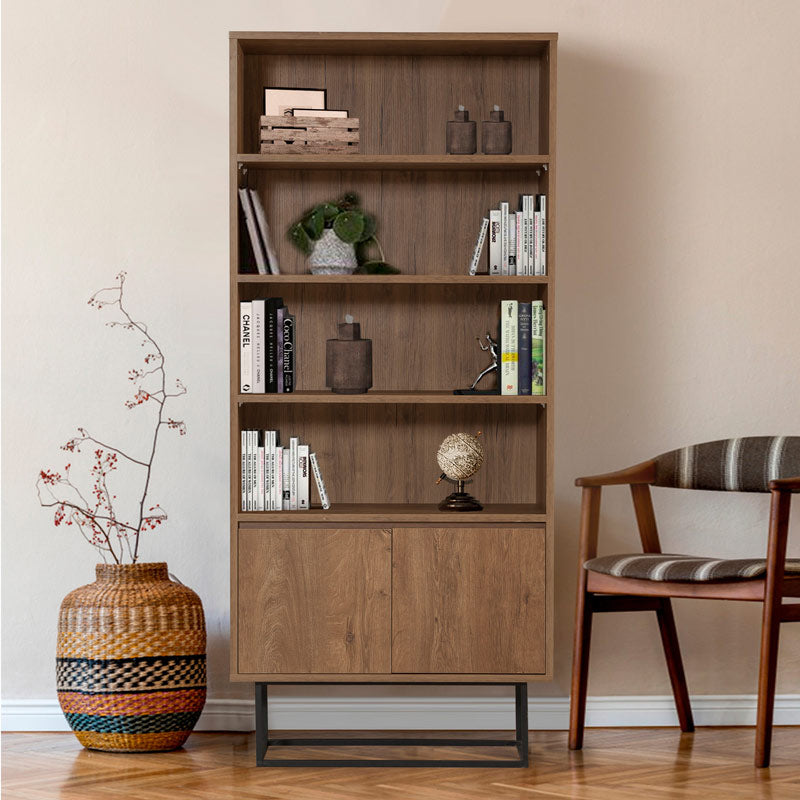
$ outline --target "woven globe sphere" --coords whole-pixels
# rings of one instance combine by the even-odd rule
[[[466,480],[476,473],[483,463],[483,449],[477,437],[466,433],[455,433],[446,437],[439,447],[437,454],[437,461],[443,473],[452,480]]]

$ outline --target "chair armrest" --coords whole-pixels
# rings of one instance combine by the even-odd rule
[[[655,461],[651,460],[619,471],[593,476],[576,478],[575,485],[581,487],[594,487],[630,484],[652,484],[655,479],[655,472],[656,466]]]
[[[771,491],[777,491],[795,493],[800,492],[800,477],[791,477],[788,478],[773,480],[769,482],[769,487]]]

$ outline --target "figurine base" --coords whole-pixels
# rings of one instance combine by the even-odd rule
[[[482,504],[466,492],[453,492],[438,504],[438,509],[442,511],[456,511],[461,512],[478,511],[483,510]]]
[[[351,389],[335,388],[331,388],[332,393],[341,394],[360,394],[368,392],[368,388],[355,388]]]
[[[479,389],[457,389],[452,391],[454,395],[500,395],[500,389],[489,389],[485,390]]]

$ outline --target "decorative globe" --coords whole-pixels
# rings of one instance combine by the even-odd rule
[[[476,473],[483,463],[483,449],[477,437],[466,433],[455,433],[446,437],[439,447],[437,454],[437,461],[443,473],[452,480],[466,480]]]

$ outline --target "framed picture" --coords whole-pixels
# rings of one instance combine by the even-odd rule
[[[347,118],[350,113],[346,110],[341,110],[325,109],[321,110],[309,108],[295,108],[291,110],[295,117],[317,117],[340,118]]]
[[[290,111],[295,108],[322,110],[326,108],[326,89],[287,88],[275,87],[264,87],[264,114],[268,116],[281,116],[288,110]]]

